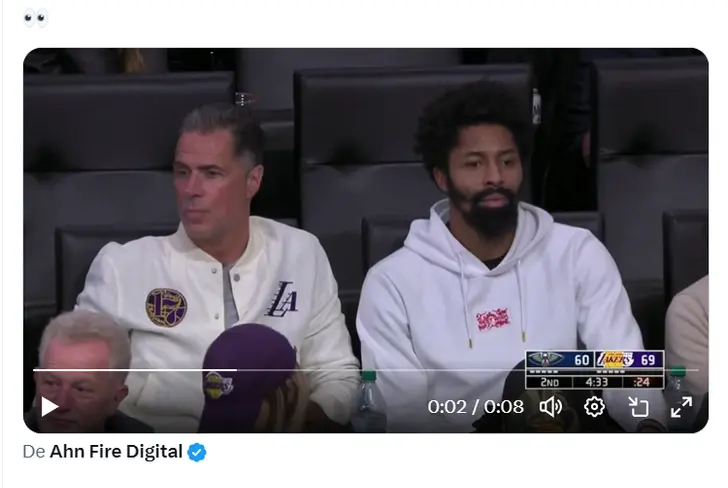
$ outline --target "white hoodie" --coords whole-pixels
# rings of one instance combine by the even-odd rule
[[[546,211],[521,202],[515,241],[499,266],[491,271],[455,239],[445,224],[449,221],[449,203],[445,199],[432,206],[430,219],[413,221],[404,247],[372,267],[364,281],[356,324],[362,345],[362,367],[379,371],[377,381],[387,403],[388,431],[473,432],[472,423],[483,415],[484,400],[501,400],[506,375],[525,358],[525,350],[577,350],[579,338],[589,350],[643,350],[641,335],[615,263],[602,243],[588,230],[555,223]],[[665,405],[660,390],[605,390],[603,396],[609,414],[629,432],[644,418],[632,418],[628,395],[650,401],[650,416],[664,425]],[[432,400],[442,403],[450,399],[467,406],[462,413],[430,415],[427,404]],[[477,400],[481,406],[473,413]]]

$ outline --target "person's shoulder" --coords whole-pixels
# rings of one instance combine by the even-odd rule
[[[590,230],[586,228],[558,222],[554,222],[552,230],[552,237],[558,240],[573,243],[578,243],[591,242],[595,241],[600,243],[598,237]]]
[[[154,429],[149,425],[122,412],[118,411],[108,420],[106,430],[110,433],[153,433]]]
[[[255,216],[250,217],[251,226],[255,227],[262,232],[265,237],[267,243],[276,242],[287,248],[292,244],[296,246],[303,246],[308,250],[322,246],[321,245],[318,238],[309,232],[288,224],[271,219]]]
[[[104,261],[113,263],[115,266],[119,265],[123,266],[130,262],[137,264],[140,259],[154,259],[160,254],[164,253],[165,246],[163,245],[170,236],[146,236],[141,238],[122,243],[112,241],[103,246],[98,255],[98,257],[103,259]]]
[[[707,300],[709,293],[709,277],[710,276],[706,275],[680,292],[678,295],[687,295],[695,298],[700,301]]]
[[[415,269],[421,269],[424,264],[424,259],[413,251],[405,247],[402,247],[390,254],[373,265],[367,272],[367,278],[369,281],[384,278],[394,283],[399,283],[404,279],[411,277]]]
[[[676,309],[683,308],[692,308],[696,306],[703,309],[707,314],[709,297],[709,278],[707,274],[706,276],[697,281],[678,293],[672,300],[668,311],[674,312]]]
[[[603,263],[612,261],[611,255],[604,244],[596,234],[591,230],[587,228],[558,222],[554,222],[551,232],[550,239],[548,247],[569,256],[575,264],[589,266],[593,259]]]

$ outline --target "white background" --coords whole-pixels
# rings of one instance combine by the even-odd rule
[[[727,31],[725,1],[556,1],[435,1],[211,0],[146,1],[134,0],[2,0],[2,270],[2,402],[2,481],[7,487],[127,487],[131,481],[150,486],[295,486],[314,482],[317,487],[366,486],[479,487],[526,484],[573,486],[717,486],[718,441],[723,446],[726,426],[724,378],[718,365],[725,342],[727,310],[721,296],[727,288],[721,251],[728,247],[722,232],[725,219],[713,219],[710,237],[713,290],[711,348],[711,418],[707,428],[697,435],[456,435],[418,435],[347,436],[343,435],[207,436],[186,435],[42,436],[29,432],[22,421],[22,237],[22,61],[26,53],[37,47],[628,47],[698,47],[710,58],[711,211],[719,214],[726,197],[726,133],[727,50],[718,42]],[[128,443],[187,444],[198,441],[207,445],[208,458],[197,464],[186,459],[151,463],[135,460],[23,460],[21,447],[26,443],[50,449],[55,442],[84,447],[96,442],[124,447]],[[47,10],[47,26],[27,28],[22,19],[27,8]]]

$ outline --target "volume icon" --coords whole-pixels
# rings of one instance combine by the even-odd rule
[[[552,396],[548,399],[540,402],[539,407],[540,412],[546,413],[548,415],[552,418],[555,418],[555,416],[560,414],[563,408],[562,401]]]

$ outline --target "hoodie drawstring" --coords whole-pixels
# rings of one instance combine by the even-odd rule
[[[461,255],[458,252],[457,256],[459,268],[459,280],[461,295],[463,302],[464,323],[468,339],[469,348],[473,349],[473,342],[469,318],[470,316],[467,299],[466,287],[467,287],[464,271],[464,267]],[[519,296],[520,322],[522,343],[526,343],[527,338],[526,331],[526,325],[527,321],[526,312],[524,291],[523,291],[521,275],[521,260],[519,259],[516,265],[516,277]]]
[[[459,263],[460,279],[459,281],[461,294],[463,302],[464,323],[468,339],[468,344],[470,349],[474,348],[473,347],[473,342],[471,333],[471,329],[469,325],[470,317],[467,300],[466,286],[466,282],[464,272],[464,267],[460,253],[457,253],[458,265]]]
[[[520,315],[520,322],[521,328],[522,342],[525,343],[527,338],[526,335],[526,314],[525,299],[523,289],[521,283],[521,260],[519,259],[516,266],[516,276],[519,295]]]

